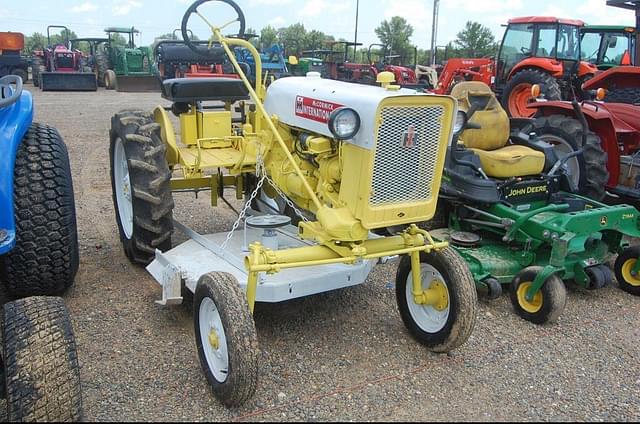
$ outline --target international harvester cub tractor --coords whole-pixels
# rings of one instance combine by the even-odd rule
[[[601,193],[608,179],[605,162],[607,158],[600,145],[600,139],[590,131],[577,101],[572,103],[580,121],[558,115],[535,135],[530,121],[516,120],[510,121],[489,87],[479,82],[465,82],[457,85],[451,94],[459,100],[461,110],[468,113],[467,128],[453,144],[446,165],[446,176],[442,188],[439,216],[446,229],[431,231],[436,240],[449,241],[467,263],[479,288],[493,297],[501,296],[503,285],[510,285],[511,300],[517,313],[526,320],[540,324],[553,321],[560,316],[565,306],[567,294],[564,282],[574,281],[577,285],[590,290],[600,289],[613,282],[613,274],[607,264],[615,255],[620,254],[615,266],[615,274],[620,287],[631,294],[640,295],[640,248],[630,248],[623,241],[623,236],[640,237],[638,209],[628,205],[608,206],[590,199],[591,194]],[[574,193],[581,189],[589,196],[585,198]]]
[[[181,137],[177,138],[168,112],[160,106],[153,113],[122,111],[112,118],[110,153],[114,202],[121,239],[127,256],[134,262],[143,264],[162,287],[162,305],[181,304],[183,285],[194,294],[194,320],[197,350],[204,371],[215,395],[227,406],[238,406],[252,397],[256,388],[260,355],[252,312],[257,302],[280,302],[362,284],[378,261],[397,256],[402,256],[396,278],[397,300],[403,322],[416,340],[435,352],[448,352],[465,343],[475,324],[477,296],[471,275],[461,258],[444,243],[435,242],[429,233],[411,224],[430,220],[435,213],[446,152],[458,119],[456,102],[451,97],[421,94],[401,89],[382,77],[382,88],[320,79],[319,74],[275,80],[267,91],[263,85],[260,53],[245,39],[223,37],[222,30],[239,21],[243,34],[245,22],[241,9],[230,0],[218,0],[208,6],[227,4],[234,9],[233,20],[217,28],[198,9],[212,0],[198,0],[187,10],[181,27],[186,45],[196,49],[187,32],[189,17],[197,13],[212,30],[211,41],[221,44],[241,80],[221,78],[167,80],[163,84],[163,97],[173,102],[172,110],[178,115]],[[202,236],[173,219],[173,192],[211,190],[211,204],[216,205],[227,187],[233,187],[238,198],[246,202],[230,233]],[[256,88],[252,86],[232,51],[235,46],[251,51],[256,64]],[[408,229],[392,237],[374,237],[372,230],[408,223]],[[174,249],[171,240],[174,227],[191,239]],[[217,110],[205,104],[213,101],[225,104]],[[299,221],[298,228],[290,225],[292,219]]]
[[[32,66],[34,85],[38,86],[44,91],[97,91],[97,81],[96,76],[91,69],[86,66],[83,54],[80,50],[72,50],[68,37],[70,33],[69,29],[63,26],[47,26],[47,33],[48,47],[35,54]],[[51,44],[51,32],[53,28],[61,29],[65,40],[65,44]]]

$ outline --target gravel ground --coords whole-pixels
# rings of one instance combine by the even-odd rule
[[[38,121],[58,127],[70,150],[76,194],[82,262],[75,286],[65,297],[73,317],[82,370],[85,418],[94,421],[331,420],[449,421],[453,420],[640,421],[640,301],[614,287],[597,292],[571,290],[566,311],[555,326],[537,327],[516,317],[506,296],[495,302],[481,302],[477,327],[467,345],[450,355],[429,354],[409,337],[400,320],[391,283],[395,274],[396,262],[378,267],[363,286],[278,305],[259,305],[255,314],[262,353],[261,378],[256,398],[240,410],[224,410],[210,393],[197,357],[190,304],[167,309],[153,303],[162,296],[159,287],[144,270],[130,265],[120,248],[112,205],[109,175],[108,136],[111,115],[122,108],[150,108],[162,102],[157,94],[126,94],[102,91],[95,93],[44,93],[33,89]],[[209,209],[206,199],[180,195],[177,200],[178,217],[204,233],[229,230],[235,217],[227,208]]]

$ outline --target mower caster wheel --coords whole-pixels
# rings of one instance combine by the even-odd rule
[[[590,290],[599,290],[606,287],[609,282],[607,278],[606,268],[599,266],[588,268],[585,271],[590,280],[587,289]]]
[[[490,278],[486,280],[485,279],[484,283],[487,289],[487,294],[486,296],[488,300],[497,300],[503,295],[503,291],[501,283],[497,280],[493,278]]]
[[[535,280],[538,274],[543,271],[543,267],[531,267],[525,269],[515,277],[511,285],[511,300],[517,314],[522,318],[536,324],[554,323],[562,313],[566,305],[567,293],[566,288],[562,280],[558,276],[553,275],[547,279],[541,288],[531,301],[526,298],[527,292]]]
[[[477,293],[472,275],[463,259],[453,249],[449,248],[438,252],[424,253],[420,254],[420,268],[423,290],[432,294],[435,301],[420,304],[416,303],[413,292],[413,281],[410,255],[402,258],[398,269],[396,279],[396,297],[402,320],[412,336],[420,343],[436,353],[446,353],[459,347],[465,343],[471,334],[475,325],[477,313]]]
[[[198,283],[194,299],[194,319],[196,343],[201,365],[214,394],[226,407],[234,408],[242,405],[252,398],[256,390],[258,377],[258,364],[259,348],[255,324],[244,292],[235,278],[227,273],[214,272],[201,277]]]
[[[624,251],[618,258],[615,264],[615,272],[616,278],[621,289],[635,296],[640,296],[640,274],[635,273],[633,270],[640,256],[640,247],[633,247]]]

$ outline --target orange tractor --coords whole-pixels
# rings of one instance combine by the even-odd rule
[[[441,71],[438,84],[434,91],[441,94],[449,93],[454,85],[461,80],[484,82],[491,86],[501,99],[505,108],[512,117],[532,117],[537,111],[528,105],[533,101],[531,91],[532,85],[539,85],[545,98],[549,100],[559,100],[582,96],[582,84],[598,72],[597,66],[581,60],[580,41],[580,32],[585,23],[578,20],[559,19],[552,17],[520,17],[509,21],[497,58],[469,59],[450,59]]]

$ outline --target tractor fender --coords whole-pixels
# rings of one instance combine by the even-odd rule
[[[602,142],[602,146],[608,156],[608,168],[611,178],[609,182],[609,187],[617,186],[620,173],[620,164],[621,156],[634,153],[640,144],[640,122],[636,119],[640,111],[640,107],[626,104],[590,103],[583,103],[582,109],[591,130],[599,136]],[[531,103],[529,107],[537,109],[542,116],[563,115],[576,118],[572,103],[560,101],[552,101]],[[620,151],[618,144],[619,138],[624,141],[628,141],[628,145],[634,148],[629,151]]]
[[[595,90],[601,88],[610,89],[614,87],[618,89],[631,88],[636,88],[640,87],[640,67],[630,66],[622,66],[620,67],[616,67],[597,74],[583,85],[583,90]]]
[[[543,58],[528,58],[518,63],[512,70],[509,75],[508,80],[509,80],[517,73],[525,69],[539,69],[551,75],[555,78],[562,78],[564,75],[564,68],[561,62],[553,59]]]
[[[18,101],[6,108],[0,109],[0,155],[3,159],[0,163],[0,233],[5,232],[4,236],[0,235],[0,255],[4,255],[15,246],[15,224],[13,195],[14,179],[14,168],[17,151],[25,135],[32,123],[33,117],[33,102],[31,94],[25,90]]]

